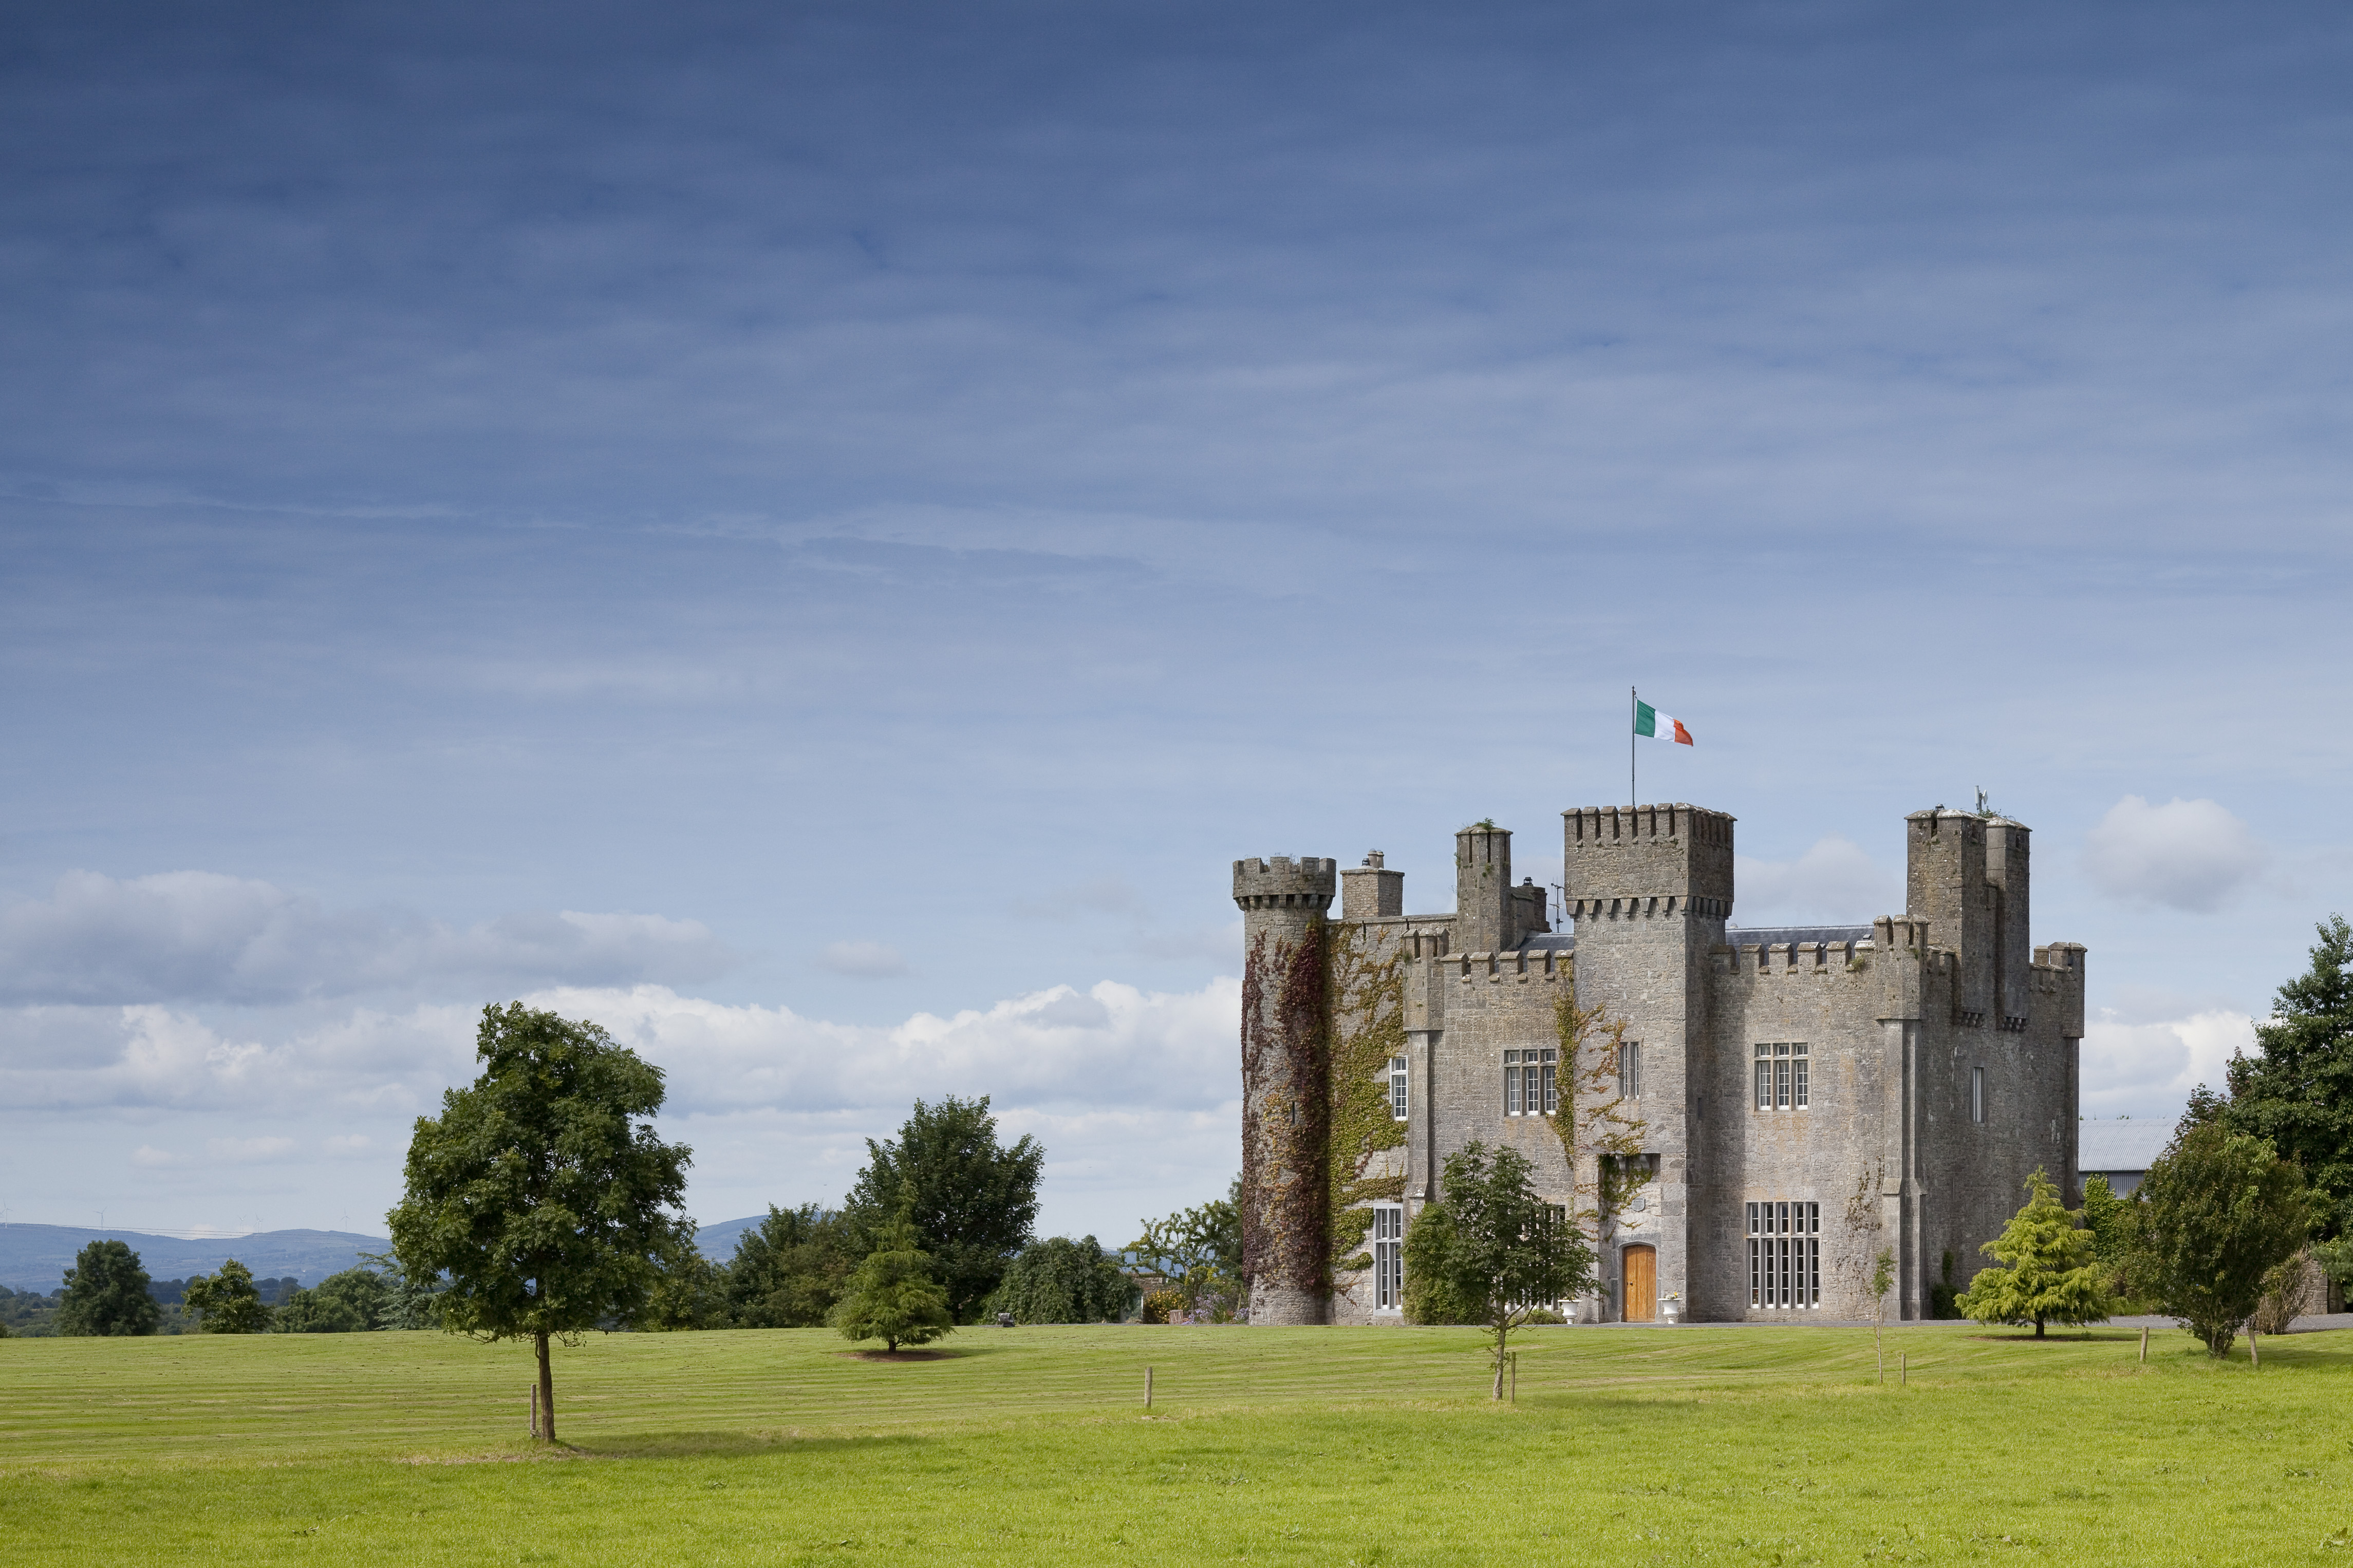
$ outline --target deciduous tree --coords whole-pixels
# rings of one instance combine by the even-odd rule
[[[1491,1331],[1496,1399],[1502,1397],[1510,1331],[1527,1323],[1533,1312],[1588,1290],[1593,1286],[1593,1253],[1564,1213],[1536,1194],[1526,1158],[1507,1145],[1491,1152],[1475,1141],[1445,1160],[1441,1196],[1422,1208],[1406,1237],[1404,1264],[1410,1304],[1418,1287],[1425,1310],[1440,1313],[1439,1321],[1477,1321]]]
[[[869,1142],[870,1163],[860,1173],[848,1203],[854,1230],[869,1238],[866,1252],[886,1221],[902,1214],[913,1222],[923,1250],[932,1258],[956,1322],[974,1321],[984,1300],[1001,1280],[1011,1257],[1029,1239],[1038,1207],[1037,1191],[1044,1157],[1044,1149],[1027,1134],[1008,1147],[999,1145],[987,1096],[967,1102],[951,1095],[934,1106],[918,1100],[896,1141]]]
[[[67,1336],[136,1336],[154,1333],[161,1318],[161,1309],[149,1293],[150,1279],[137,1254],[121,1240],[104,1239],[86,1244],[64,1276],[64,1295],[56,1315],[57,1332]]]
[[[2307,1189],[2299,1168],[2279,1157],[2269,1142],[2232,1131],[2216,1113],[2211,1095],[2197,1095],[2172,1143],[2152,1164],[2137,1194],[2143,1205],[2127,1275],[2135,1292],[2153,1300],[2160,1311],[2179,1319],[2218,1357],[2225,1355],[2261,1298],[2266,1273],[2302,1247],[2322,1204]]]
[[[280,1332],[366,1332],[385,1326],[384,1317],[392,1297],[392,1286],[383,1274],[371,1268],[353,1268],[326,1278],[315,1288],[297,1290],[277,1311],[277,1327]]]
[[[1175,1213],[1160,1220],[1145,1222],[1143,1232],[1129,1247],[1141,1264],[1155,1269],[1171,1281],[1170,1289],[1182,1298],[1186,1311],[1208,1309],[1218,1321],[1229,1319],[1240,1303],[1241,1289],[1241,1228],[1239,1207],[1240,1182],[1236,1178],[1227,1198]]]
[[[1057,1237],[1029,1243],[1013,1260],[1002,1283],[987,1300],[987,1312],[1008,1312],[1020,1323],[1096,1323],[1123,1318],[1140,1294],[1114,1258],[1105,1253],[1092,1235],[1078,1240]]]
[[[808,1202],[788,1211],[771,1205],[762,1223],[742,1233],[727,1272],[728,1304],[733,1322],[747,1328],[823,1327],[860,1258],[851,1224],[844,1214]]]
[[[888,1352],[895,1352],[902,1344],[922,1345],[954,1331],[946,1293],[934,1276],[933,1259],[923,1251],[913,1223],[902,1217],[886,1222],[876,1230],[877,1247],[849,1277],[845,1292],[830,1314],[833,1326],[849,1340],[882,1339]]]
[[[650,1122],[664,1100],[662,1074],[596,1026],[513,1005],[486,1007],[477,1039],[482,1071],[471,1086],[446,1090],[441,1117],[417,1120],[406,1162],[405,1196],[388,1216],[395,1255],[408,1279],[449,1279],[437,1303],[441,1327],[484,1340],[529,1338],[535,1350],[545,1437],[555,1439],[550,1345],[605,1321],[633,1321],[645,1305],[661,1259],[692,1237],[681,1206],[690,1151],[659,1140]]]
[[[2080,1215],[2065,1208],[2056,1187],[2040,1167],[2026,1179],[2029,1198],[1997,1238],[1979,1249],[2003,1265],[1980,1270],[1957,1303],[1965,1316],[1984,1323],[2033,1324],[2036,1338],[2043,1338],[2048,1322],[2073,1325],[2105,1321],[2115,1309],[2115,1300],[2096,1259],[2096,1237],[2080,1226]]]
[[[199,1331],[206,1333],[243,1334],[266,1332],[271,1326],[273,1313],[263,1300],[248,1267],[234,1258],[227,1258],[214,1275],[191,1277],[185,1284],[183,1298],[184,1310],[199,1317]]]

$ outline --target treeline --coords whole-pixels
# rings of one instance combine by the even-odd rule
[[[1009,1318],[1023,1324],[1115,1321],[1135,1309],[1140,1292],[1117,1258],[1090,1237],[1039,1238],[1032,1235],[1045,1152],[1030,1136],[1000,1144],[987,1096],[967,1102],[951,1095],[934,1106],[919,1101],[895,1140],[868,1141],[869,1161],[838,1208],[808,1203],[788,1210],[773,1205],[759,1225],[741,1235],[733,1257],[723,1263],[690,1250],[666,1260],[638,1327],[656,1330],[816,1327],[834,1324],[864,1265],[876,1257],[921,1254],[920,1274],[938,1292],[939,1328]]]
[[[665,1249],[641,1309],[601,1322],[607,1330],[667,1331],[819,1327],[832,1324],[860,1268],[888,1243],[923,1256],[922,1274],[938,1289],[943,1327],[1009,1319],[1021,1324],[1113,1322],[1138,1311],[1156,1321],[1179,1312],[1226,1321],[1240,1304],[1240,1230],[1233,1203],[1221,1201],[1150,1222],[1131,1247],[1133,1265],[1090,1237],[1039,1238],[1032,1234],[1045,1152],[1030,1136],[1002,1144],[986,1097],[969,1102],[952,1096],[933,1106],[919,1101],[895,1139],[868,1142],[870,1159],[841,1204],[775,1207],[739,1237],[732,1258],[712,1260],[688,1243]],[[126,1243],[107,1239],[83,1247],[62,1289],[46,1295],[0,1289],[0,1330],[18,1334],[343,1332],[440,1327],[439,1281],[412,1282],[393,1255],[364,1255],[365,1263],[303,1289],[296,1279],[257,1279],[233,1258],[215,1275],[155,1282]],[[890,1233],[903,1223],[913,1245]]]
[[[24,1337],[43,1337],[57,1334],[57,1314],[64,1304],[67,1292],[63,1286],[46,1294],[32,1290],[16,1291],[0,1286],[0,1331]],[[160,1308],[155,1332],[167,1335],[195,1331],[195,1321],[183,1310],[186,1288],[204,1276],[182,1279],[149,1280],[144,1288]],[[298,1277],[253,1280],[261,1303],[273,1308],[281,1307],[301,1289]],[[77,1266],[86,1267],[91,1262],[86,1248]]]

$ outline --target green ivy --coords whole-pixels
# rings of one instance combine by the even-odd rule
[[[1406,1187],[1403,1174],[1367,1177],[1363,1173],[1376,1152],[1405,1144],[1407,1125],[1393,1119],[1387,1076],[1390,1058],[1407,1054],[1404,1017],[1405,956],[1400,949],[1378,963],[1366,957],[1366,933],[1362,924],[1335,925],[1325,949],[1331,968],[1329,1038],[1330,1239],[1334,1268],[1344,1271],[1371,1268],[1371,1258],[1360,1250],[1370,1227],[1372,1203],[1401,1199]]]

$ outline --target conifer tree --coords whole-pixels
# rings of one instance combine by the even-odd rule
[[[913,1223],[903,1213],[876,1229],[876,1247],[854,1271],[829,1317],[834,1327],[849,1340],[882,1339],[888,1352],[895,1352],[902,1343],[919,1346],[954,1331],[946,1291],[936,1279],[934,1260],[923,1251]]]
[[[2027,1178],[2028,1200],[1997,1239],[1980,1249],[2007,1266],[1980,1270],[1957,1304],[1967,1317],[1986,1323],[2033,1324],[2036,1338],[2043,1338],[2047,1323],[2079,1324],[2104,1321],[2114,1310],[2114,1300],[2096,1260],[2096,1237],[2080,1226],[2080,1215],[2063,1207],[2057,1188],[2040,1167]]]
[[[2319,925],[2308,971],[2282,985],[2275,995],[2273,1018],[2256,1027],[2259,1055],[2234,1058],[2228,1067],[2229,1100],[2221,1109],[2221,1119],[2232,1131],[2266,1140],[2302,1170],[2309,1185],[2326,1196],[2327,1208],[2320,1222],[2323,1235],[2335,1235],[2353,1218],[2353,927],[2338,914]]]

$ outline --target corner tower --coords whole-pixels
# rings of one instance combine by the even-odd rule
[[[1233,861],[1233,897],[1244,919],[1244,967],[1240,1038],[1244,1092],[1240,1219],[1250,1317],[1252,1324],[1323,1324],[1328,1316],[1328,1080],[1326,915],[1338,887],[1335,859],[1277,858]]]

